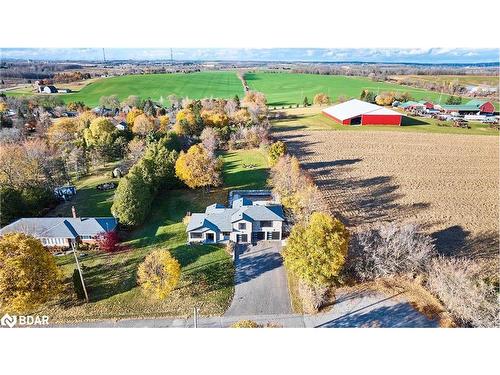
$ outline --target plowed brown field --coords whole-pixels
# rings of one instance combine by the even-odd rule
[[[444,254],[465,255],[482,258],[498,254],[499,206],[499,138],[486,136],[361,131],[357,132],[311,131],[286,131],[274,135],[287,142],[289,151],[300,159],[303,167],[311,172],[324,195],[330,209],[337,215],[354,231],[383,222],[416,222],[435,238],[437,249]]]

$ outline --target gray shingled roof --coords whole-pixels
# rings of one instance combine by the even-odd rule
[[[13,232],[20,232],[32,235],[36,237],[56,238],[70,238],[74,239],[78,236],[94,236],[99,233],[111,231],[115,229],[117,225],[117,221],[114,217],[91,218],[74,218],[22,218],[0,229],[0,235]]]
[[[251,201],[245,198],[241,198],[233,202],[233,208],[226,208],[219,204],[214,204],[207,207],[205,213],[196,213],[192,214],[188,225],[186,231],[201,230],[206,229],[217,230],[223,232],[228,232],[232,231],[232,223],[242,219],[253,221],[284,221],[284,215],[281,205],[256,205]]]

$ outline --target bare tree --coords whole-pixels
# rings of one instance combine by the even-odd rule
[[[485,327],[496,327],[500,326],[500,320],[499,316],[500,312],[498,296],[495,286],[484,277],[480,265],[468,259],[448,258],[435,258],[430,264],[427,274],[427,285],[430,291],[439,297],[458,323],[464,326]]]
[[[210,127],[207,127],[203,129],[203,130],[200,137],[201,140],[203,145],[209,154],[213,156],[215,152],[219,146],[219,141],[217,133],[214,129]]]
[[[352,249],[348,262],[348,269],[359,279],[364,281],[384,277],[389,277],[420,272],[435,254],[435,247],[432,240],[429,236],[419,232],[418,226],[411,224],[400,226],[390,224],[376,229],[365,231],[354,236]]]

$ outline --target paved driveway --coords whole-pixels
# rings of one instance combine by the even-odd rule
[[[260,315],[281,314],[291,314],[291,304],[288,289],[287,280],[282,258],[280,252],[281,246],[278,242],[260,241],[257,245],[253,246],[240,245],[236,255],[235,266],[236,271],[235,278],[235,294],[231,305],[224,316]]]

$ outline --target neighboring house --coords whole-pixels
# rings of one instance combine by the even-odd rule
[[[117,220],[112,217],[90,218],[58,217],[56,218],[22,218],[0,229],[0,236],[8,233],[19,232],[27,234],[39,239],[45,247],[69,247],[74,243],[94,243],[98,234],[105,232],[111,232],[117,229]]]
[[[188,243],[215,243],[231,241],[237,243],[254,243],[260,240],[282,240],[282,226],[284,219],[283,209],[281,205],[274,203],[262,201],[252,201],[247,198],[242,198],[234,200],[231,207],[227,208],[220,204],[216,203],[207,207],[205,213],[193,213],[187,226],[188,238]]]
[[[128,127],[126,122],[124,121],[120,121],[115,124],[115,128],[120,131],[124,131],[127,130]]]
[[[403,109],[407,111],[423,111],[426,107],[426,106],[425,102],[418,102],[412,101],[409,101],[401,103],[400,104],[398,107]]]

